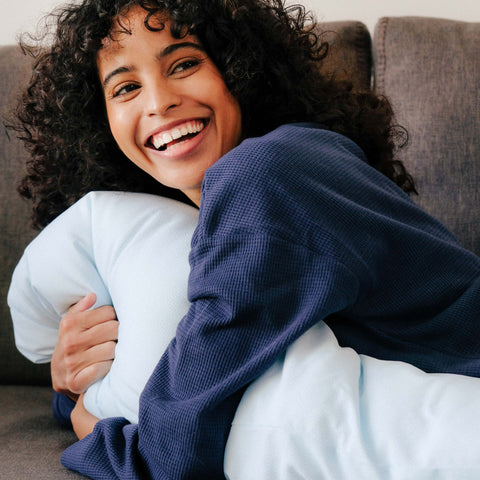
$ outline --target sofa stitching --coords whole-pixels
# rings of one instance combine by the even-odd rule
[[[381,92],[385,92],[386,61],[386,33],[389,21],[388,17],[384,17],[379,20],[377,31],[377,41],[375,42],[377,47],[377,52],[375,70],[375,88]]]
[[[367,90],[371,87],[372,75],[372,68],[371,39],[370,35],[364,24],[361,22],[356,22],[355,27],[354,44],[357,55],[357,62],[359,71],[368,71],[365,85],[362,84],[362,88],[366,87]]]

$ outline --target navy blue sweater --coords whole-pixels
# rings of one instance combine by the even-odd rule
[[[361,149],[343,136],[307,124],[283,126],[261,138],[246,140],[207,171],[203,185],[199,224],[192,241],[189,293],[191,308],[179,325],[177,334],[149,380],[140,400],[140,418],[138,427],[120,418],[100,420],[92,434],[67,449],[61,457],[64,465],[96,479],[212,479],[223,478],[223,454],[232,418],[245,387],[265,371],[282,352],[314,323],[325,319],[343,344],[376,357],[403,360],[431,372],[454,372],[480,376],[480,259],[461,248],[455,239],[444,227],[417,207],[394,183],[368,165]]]

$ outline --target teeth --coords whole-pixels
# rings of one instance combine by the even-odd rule
[[[171,133],[172,138],[175,140],[181,137],[182,135],[181,131],[177,128],[176,128],[172,130]]]
[[[204,127],[204,123],[201,121],[196,121],[192,122],[188,122],[182,125],[178,126],[167,132],[163,132],[153,136],[152,138],[152,142],[155,148],[158,149],[163,146],[171,142],[189,134],[199,133]]]

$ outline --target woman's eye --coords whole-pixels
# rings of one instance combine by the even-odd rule
[[[139,86],[135,84],[128,84],[114,91],[112,96],[115,98],[116,97],[127,94],[139,88]]]
[[[187,71],[199,65],[200,64],[200,60],[192,59],[188,60],[185,60],[178,64],[172,69],[172,73],[182,73]]]

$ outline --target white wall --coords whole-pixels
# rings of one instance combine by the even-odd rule
[[[372,32],[377,19],[382,16],[395,16],[412,15],[441,17],[476,22],[480,22],[480,0],[475,0],[289,0],[290,3],[304,3],[316,13],[318,19],[323,21],[346,20],[359,20],[364,22]],[[18,34],[25,31],[34,31],[39,18],[56,6],[64,2],[60,0],[0,0],[0,45],[15,43]]]
[[[26,32],[34,32],[39,19],[60,4],[65,3],[61,0],[0,0],[0,45],[11,44],[16,43],[17,36],[21,33]]]
[[[472,22],[480,22],[480,0],[475,0],[300,0],[317,14],[317,19],[321,21],[350,20],[360,20],[366,24],[372,34],[376,23],[379,18],[385,16],[421,16],[447,18]]]

